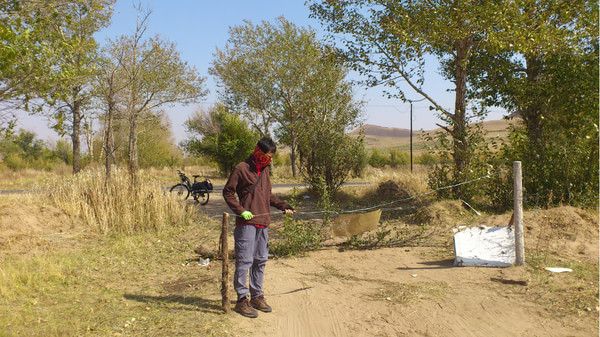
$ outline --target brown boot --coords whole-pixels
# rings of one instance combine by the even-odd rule
[[[251,299],[250,304],[252,307],[263,312],[267,312],[267,313],[272,311],[272,309],[266,302],[263,295],[259,296]]]
[[[235,308],[234,307],[234,311],[235,311],[242,315],[242,316],[250,318],[254,318],[258,317],[258,312],[250,305],[250,301],[247,297],[237,301]]]

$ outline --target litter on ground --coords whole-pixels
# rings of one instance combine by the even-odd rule
[[[505,227],[493,227],[481,226],[468,228],[461,226],[454,233],[455,266],[477,266],[500,267],[507,267],[512,265],[515,261],[515,247],[514,232],[511,228]]]

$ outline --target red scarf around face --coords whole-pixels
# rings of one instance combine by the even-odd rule
[[[257,172],[260,176],[261,171],[267,166],[271,163],[271,157],[267,156],[258,146],[256,146],[253,153],[252,157],[257,170]]]

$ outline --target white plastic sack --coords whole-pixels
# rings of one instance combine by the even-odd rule
[[[457,266],[475,266],[506,267],[511,266],[515,261],[515,248],[514,231],[508,227],[491,227],[481,226],[461,229],[455,233],[454,238],[455,260],[454,264]]]

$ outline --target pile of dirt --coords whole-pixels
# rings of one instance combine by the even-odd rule
[[[543,210],[535,210],[529,211],[524,214],[524,224],[526,231],[526,239],[530,241],[529,245],[540,251],[546,251],[564,257],[569,257],[577,259],[585,257],[598,261],[598,217],[596,213],[591,211],[568,206],[564,206]]]
[[[412,221],[417,224],[423,224],[442,225],[448,227],[455,227],[460,224],[464,224],[465,217],[473,215],[463,207],[461,201],[455,200],[441,200],[420,208],[416,212],[412,217]]]
[[[526,249],[550,253],[557,256],[573,259],[590,258],[598,261],[598,216],[595,211],[568,206],[561,206],[548,209],[536,209],[524,211],[523,221],[525,230]],[[511,212],[500,215],[494,215],[484,218],[481,223],[490,226],[496,225],[503,226],[507,225],[511,216]]]
[[[375,193],[382,199],[388,200],[397,199],[402,199],[411,197],[409,190],[400,182],[395,181],[391,180],[386,180],[388,181],[381,182],[377,188]]]
[[[379,181],[376,188],[366,195],[375,200],[398,200],[407,199],[406,202],[421,202],[427,199],[431,195],[425,195],[428,190],[426,182],[423,176],[413,176],[409,174],[394,174],[391,179],[387,178]]]
[[[41,201],[31,197],[21,196],[17,197],[4,197],[0,199],[0,250],[8,249],[19,246],[23,249],[31,249],[23,242],[28,242],[32,245],[40,245],[39,239],[63,234],[72,230],[75,226],[69,216],[57,208],[52,206],[43,204]]]

